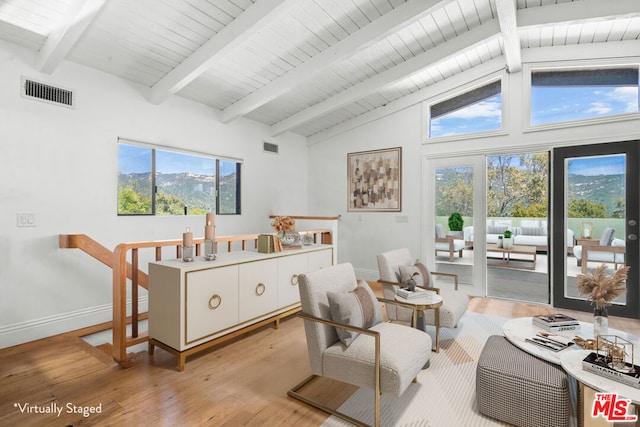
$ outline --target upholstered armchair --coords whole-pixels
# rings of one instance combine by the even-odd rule
[[[330,409],[298,393],[300,389],[319,375],[375,391],[375,426],[380,425],[380,395],[386,392],[400,397],[430,359],[432,342],[431,338],[419,330],[402,325],[382,321],[379,302],[365,281],[357,282],[352,264],[344,263],[298,276],[298,280],[304,325],[312,375],[288,392],[290,396],[358,425],[363,423],[346,415]],[[395,301],[385,301],[389,305]]]
[[[587,271],[587,265],[588,261],[602,263],[613,263],[616,270],[619,265],[624,265],[626,248],[625,241],[621,239],[614,238],[615,232],[614,228],[605,228],[599,241],[595,240],[592,244],[577,245],[572,249],[578,266],[580,266],[584,275]]]
[[[443,299],[443,305],[439,308],[440,318],[440,327],[454,328],[468,307],[469,300],[467,295],[458,290],[458,275],[449,273],[431,272],[421,265],[421,269],[426,270],[426,277],[421,278],[424,287],[436,291]],[[410,252],[406,247],[382,253],[377,256],[377,260],[381,284],[382,284],[384,298],[388,300],[394,300],[397,288],[405,286],[406,279],[403,275],[412,274],[412,270],[416,268],[416,258],[412,257]],[[408,322],[412,321],[412,311],[402,306],[387,305],[386,309],[388,320]],[[433,275],[449,277],[454,281],[454,290],[448,289],[441,289],[434,287]],[[425,325],[435,325],[434,310],[429,310],[423,313]]]

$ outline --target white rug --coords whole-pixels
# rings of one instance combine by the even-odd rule
[[[505,424],[478,414],[475,401],[475,380],[476,364],[487,338],[491,335],[502,335],[502,326],[507,319],[466,312],[455,329],[441,328],[441,352],[432,354],[429,368],[422,371],[418,377],[418,382],[410,385],[401,397],[381,395],[381,426],[457,427],[470,426],[504,426]],[[338,410],[370,425],[374,423],[374,391],[359,389]],[[352,425],[332,415],[323,425],[325,427]],[[435,339],[435,332],[430,329],[430,335]]]

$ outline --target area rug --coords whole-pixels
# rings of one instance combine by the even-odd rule
[[[417,383],[412,383],[401,397],[381,395],[381,426],[434,427],[467,426],[504,426],[505,424],[481,415],[477,409],[475,401],[475,376],[477,361],[488,337],[492,335],[502,335],[502,326],[508,319],[467,312],[461,319],[456,329],[441,328],[441,347],[439,353],[432,353],[429,368],[424,370],[419,374]],[[359,389],[338,410],[372,426],[374,420],[374,394],[372,390]],[[325,427],[352,426],[339,418],[332,415],[323,425]],[[431,336],[435,337],[433,330],[429,330]]]

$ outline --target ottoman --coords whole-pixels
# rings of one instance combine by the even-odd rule
[[[489,337],[482,351],[478,362],[476,374],[476,399],[479,412],[484,415],[520,427],[569,426],[571,409],[568,377],[561,367],[538,358],[514,346],[505,337],[495,335]]]

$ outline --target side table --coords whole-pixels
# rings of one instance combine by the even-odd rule
[[[612,380],[585,370],[582,367],[582,361],[593,350],[579,350],[577,351],[563,352],[559,357],[562,368],[578,381],[579,406],[578,410],[580,426],[585,426],[608,425],[603,418],[592,418],[591,413],[591,406],[585,405],[585,402],[593,402],[595,398],[595,392],[617,393],[619,399],[630,399],[635,410],[635,415],[639,413],[638,409],[640,404],[640,389],[629,386],[617,381]],[[625,423],[626,425],[635,426],[640,425],[640,417],[636,423]],[[639,363],[636,359],[635,364]]]
[[[413,319],[413,326],[424,331],[425,328],[424,315],[423,311],[430,309],[436,310],[434,314],[436,335],[435,344],[435,352],[438,353],[440,348],[440,317],[439,308],[442,306],[443,300],[441,296],[437,294],[433,295],[429,294],[422,297],[407,299],[396,295],[395,300],[399,302],[416,306],[416,310],[414,310]]]

